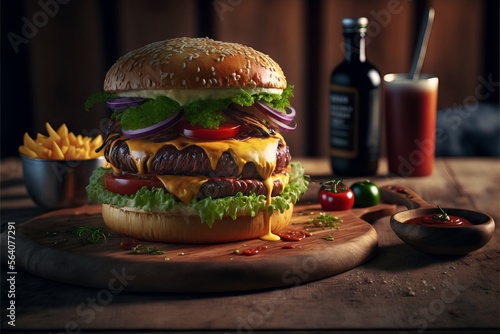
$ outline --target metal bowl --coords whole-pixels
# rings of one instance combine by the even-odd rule
[[[85,189],[89,182],[89,178],[94,170],[105,165],[106,161],[104,157],[100,157],[96,159],[84,160],[51,160],[32,158],[21,155],[24,179],[29,195],[38,206],[48,209],[56,209],[81,206],[87,204],[89,200]]]

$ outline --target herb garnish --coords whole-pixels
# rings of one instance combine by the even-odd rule
[[[111,234],[109,233],[104,232],[102,228],[98,228],[89,226],[84,226],[76,228],[72,232],[72,234],[79,238],[80,240],[93,244],[105,241],[107,240],[107,238],[111,237]]]
[[[143,249],[142,245],[138,245],[131,248],[133,254],[142,254],[159,255],[164,254],[164,251],[160,250],[156,247],[144,247]]]
[[[316,218],[312,218],[308,221],[316,226],[314,227],[328,227],[332,228],[339,229],[341,224],[344,221],[336,216],[330,215],[323,212],[321,212]]]

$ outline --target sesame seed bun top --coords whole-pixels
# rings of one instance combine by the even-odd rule
[[[161,92],[184,90],[200,91],[212,88],[220,88],[255,90],[267,91],[281,93],[287,84],[283,71],[278,64],[267,55],[241,44],[217,41],[207,38],[189,38],[185,37],[156,42],[130,52],[122,57],[109,69],[104,82],[104,90],[122,95],[165,95]],[[133,90],[136,94],[131,94]]]

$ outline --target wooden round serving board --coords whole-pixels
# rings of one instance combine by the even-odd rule
[[[319,205],[296,205],[290,229],[309,230],[313,235],[297,242],[281,241],[271,242],[258,239],[232,243],[209,245],[185,245],[150,242],[141,242],[143,247],[156,247],[165,253],[159,255],[135,254],[120,247],[120,242],[130,239],[114,234],[104,242],[89,244],[77,238],[71,231],[78,227],[85,226],[101,227],[108,232],[101,217],[101,206],[97,205],[54,211],[35,218],[19,226],[16,231],[16,267],[30,273],[61,282],[118,291],[183,292],[228,292],[293,286],[335,275],[358,266],[374,257],[379,246],[376,230],[363,219],[369,221],[395,213],[396,205],[382,204],[373,207],[328,213],[344,220],[339,230],[318,228],[309,223],[310,218],[318,216],[322,211]],[[242,255],[243,250],[267,245],[265,250],[253,256]],[[7,253],[2,252],[2,262],[7,263]],[[6,245],[7,235],[2,233],[2,242]],[[335,240],[329,242],[326,237],[332,234]],[[282,248],[291,244],[296,248]],[[236,255],[235,250],[241,251]]]

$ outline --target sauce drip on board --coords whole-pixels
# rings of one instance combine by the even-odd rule
[[[267,211],[265,212],[264,213],[265,222],[267,229],[267,233],[263,236],[259,238],[266,241],[279,241],[280,237],[272,232],[271,216]],[[273,182],[271,177],[269,177],[264,180],[264,184],[265,184],[267,189],[268,189],[266,197],[266,205],[267,207],[271,205],[272,181]]]
[[[283,240],[290,241],[299,241],[303,239],[312,235],[311,233],[299,230],[283,230],[278,233],[279,237]]]
[[[243,250],[242,253],[244,255],[250,256],[255,255],[267,249],[267,246],[259,246],[257,247],[251,248]]]

